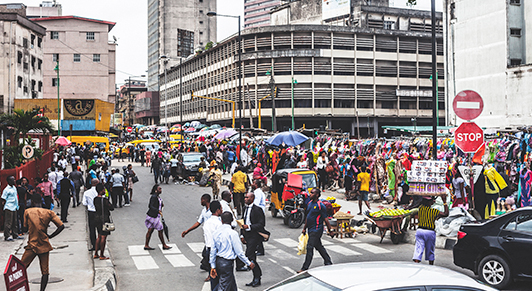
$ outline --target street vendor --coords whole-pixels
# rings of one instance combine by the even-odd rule
[[[415,248],[413,258],[413,262],[420,263],[422,259],[423,252],[425,252],[425,260],[428,260],[430,265],[434,265],[435,255],[435,243],[436,239],[435,222],[438,218],[448,216],[449,210],[447,202],[443,203],[444,208],[443,212],[431,207],[434,202],[434,198],[429,196],[427,197],[423,197],[421,204],[418,211],[418,228],[416,232],[416,237]],[[442,196],[442,201],[447,201],[447,196],[446,194]]]

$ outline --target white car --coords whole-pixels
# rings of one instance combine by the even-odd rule
[[[265,290],[286,291],[298,291],[355,290],[360,291],[364,290],[411,291],[497,291],[465,275],[446,268],[421,264],[402,262],[383,262],[364,262],[340,264],[315,268],[293,276]]]

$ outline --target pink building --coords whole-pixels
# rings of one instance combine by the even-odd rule
[[[57,72],[55,68],[59,62],[60,99],[98,99],[109,102],[115,103],[115,77],[116,55],[116,44],[108,41],[108,33],[114,27],[115,23],[111,22],[75,16],[55,16],[57,17],[36,18],[32,20],[47,28],[43,46],[44,52],[43,68],[44,98],[57,98]]]
[[[244,28],[258,27],[270,25],[270,10],[275,7],[281,4],[281,0],[244,0]]]

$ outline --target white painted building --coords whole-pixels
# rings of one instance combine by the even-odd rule
[[[449,124],[459,124],[463,121],[456,117],[452,109],[452,100],[457,93],[467,89],[477,91],[484,99],[484,112],[475,120],[481,127],[506,128],[515,128],[520,126],[532,124],[532,69],[532,1],[518,0],[445,0],[447,7],[444,14],[445,21],[446,57],[446,96],[448,104],[447,119]]]

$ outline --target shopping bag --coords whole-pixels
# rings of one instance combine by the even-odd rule
[[[308,239],[308,234],[304,233],[306,234],[302,234],[299,236],[298,251],[297,255],[299,255],[306,254],[307,250],[306,251]]]

